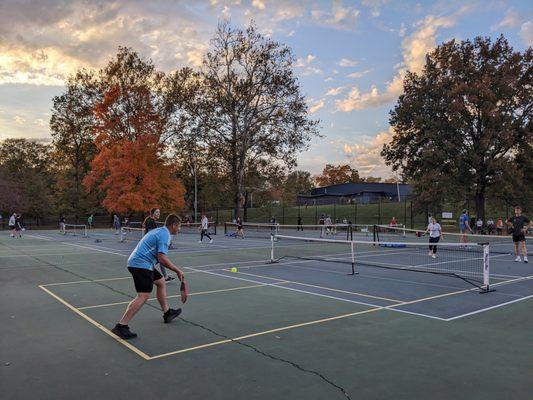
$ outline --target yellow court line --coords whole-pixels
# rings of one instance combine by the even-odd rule
[[[346,318],[357,315],[364,314],[380,310],[383,307],[378,307],[365,310],[336,316],[302,323],[269,330],[232,338],[193,347],[157,355],[150,357],[150,360],[161,358],[168,356],[192,351],[205,348],[250,338],[264,335],[288,330],[322,323]]]
[[[233,291],[237,290],[253,288],[258,287],[269,286],[269,284],[261,284],[255,285],[246,286],[231,288],[214,290],[201,292],[189,293],[189,296],[208,294],[216,293]],[[80,310],[98,308],[113,306],[118,305],[128,304],[132,301],[130,299],[129,301],[110,303],[91,306],[79,307],[78,309]],[[171,295],[166,298],[176,298],[182,295]],[[157,300],[157,298],[151,298],[147,301],[152,301]]]
[[[281,282],[277,282],[273,286],[279,283],[290,283],[305,286],[322,289],[330,291],[348,294],[351,294],[359,296],[388,301],[390,302],[401,303],[402,300],[393,299],[355,292],[349,291],[320,286],[293,281],[287,281]],[[273,280],[277,280],[276,278],[272,278],[264,276],[238,271],[238,274],[246,275]]]
[[[69,303],[46,288],[41,285],[39,285],[40,288],[58,301],[102,331],[110,336],[117,341],[125,346],[132,351],[146,360],[150,360],[151,357],[126,341],[118,337],[105,327],[91,318]]]

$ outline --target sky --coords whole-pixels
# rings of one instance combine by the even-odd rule
[[[81,68],[101,68],[116,54],[119,46],[130,46],[145,58],[151,58],[159,69],[168,72],[184,66],[198,67],[220,21],[229,19],[234,26],[245,27],[253,20],[261,33],[291,48],[296,58],[294,71],[308,101],[310,117],[320,120],[321,137],[312,141],[308,150],[298,155],[298,168],[318,174],[326,164],[348,163],[364,176],[391,177],[391,171],[379,155],[382,146],[391,139],[392,133],[388,123],[389,114],[402,91],[402,79],[406,71],[419,72],[423,68],[425,54],[444,41],[472,39],[477,36],[496,38],[502,33],[517,52],[533,46],[533,1],[474,0],[470,1],[424,1],[364,0],[351,1],[215,0],[153,0],[149,1],[59,0],[34,1],[24,0],[0,0],[0,138],[31,138],[50,141],[49,121],[52,98],[64,90],[63,83],[68,76]]]

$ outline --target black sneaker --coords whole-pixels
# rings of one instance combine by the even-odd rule
[[[169,275],[169,276],[166,277],[165,280],[167,282],[174,280],[175,278]]]
[[[170,309],[165,313],[163,314],[164,322],[165,323],[169,323],[174,319],[181,314],[182,310],[181,308],[177,309]]]
[[[137,334],[130,331],[129,326],[127,325],[121,325],[117,323],[113,329],[111,331],[116,335],[122,339],[128,340],[129,339],[136,338]]]

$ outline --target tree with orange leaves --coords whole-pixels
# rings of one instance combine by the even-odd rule
[[[108,211],[125,212],[135,212],[144,211],[155,206],[170,210],[181,209],[184,205],[184,187],[176,177],[174,171],[164,156],[165,148],[162,139],[165,129],[165,114],[162,110],[155,88],[161,78],[150,62],[139,59],[138,55],[128,49],[121,48],[116,58],[101,73],[100,82],[103,95],[94,110],[97,154],[91,164],[91,172],[83,179],[86,189],[99,191],[103,197],[102,204]]]

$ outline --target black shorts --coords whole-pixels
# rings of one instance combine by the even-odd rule
[[[141,268],[137,268],[127,267],[132,276],[134,281],[135,288],[137,293],[151,293],[153,288],[153,282],[162,278],[162,275],[156,269],[152,270],[149,270]]]
[[[9,229],[12,230],[16,229],[15,228],[15,225],[9,225]]]
[[[514,243],[525,241],[525,237],[524,233],[516,234],[513,233],[512,238]]]

